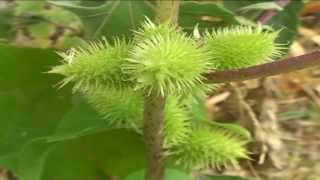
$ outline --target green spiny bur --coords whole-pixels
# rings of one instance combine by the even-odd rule
[[[164,146],[165,148],[169,148],[185,141],[185,140],[188,136],[190,132],[192,124],[188,113],[183,105],[179,100],[179,98],[171,96],[168,100],[165,108],[165,112],[164,133],[165,139]]]
[[[112,46],[105,40],[90,43],[86,46],[88,47],[74,48],[64,53],[59,53],[64,60],[62,65],[53,68],[50,72],[64,75],[66,77],[61,84],[64,85],[70,82],[74,82],[74,91],[87,91],[95,88],[108,87],[115,87],[119,88],[124,87],[130,84],[127,74],[122,73],[121,67],[125,60],[128,56],[128,51],[131,46],[122,40],[116,39],[113,46]]]
[[[117,89],[107,88],[101,89],[96,89],[83,93],[89,102],[102,116],[111,127],[116,128],[128,128],[133,129],[140,133],[142,132],[143,120],[143,97],[140,93],[127,88]],[[189,132],[191,125],[190,119],[186,110],[183,106],[179,101],[179,98],[172,96],[170,96],[166,102],[165,113],[164,131],[165,137],[165,147],[168,148],[174,145],[182,142],[187,136]]]
[[[189,136],[184,143],[180,144],[175,148],[171,148],[173,149],[171,153],[176,164],[180,165],[186,169],[191,169],[211,166],[216,167],[223,166],[229,163],[236,163],[236,159],[241,158],[247,158],[246,151],[244,147],[245,142],[237,138],[227,131],[215,129],[204,127],[197,127],[191,132]]]
[[[275,40],[279,32],[265,32],[259,27],[235,26],[237,27],[225,28],[216,30],[211,33],[207,32],[205,38],[205,42],[208,47],[210,51],[211,63],[213,63],[217,69],[226,70],[233,69],[237,69],[263,63],[277,57],[281,57],[281,45],[275,43]]]
[[[148,92],[155,91],[162,95],[175,94],[190,92],[191,89],[196,86],[202,84],[203,77],[202,74],[210,70],[209,56],[204,48],[200,48],[197,42],[180,31],[171,30],[169,25],[167,25],[167,30],[163,35],[160,33],[151,33],[147,37],[136,43],[132,50],[130,52],[130,56],[127,60],[128,62],[124,68],[136,82],[137,89],[142,89]],[[144,34],[143,30],[140,34]]]
[[[146,20],[137,31],[134,31],[134,40],[137,42],[152,38],[156,36],[168,37],[177,35],[178,34],[183,33],[181,29],[180,28],[173,25],[171,25],[167,23],[159,24],[157,25],[147,18],[146,19]]]
[[[89,102],[102,116],[111,127],[118,128],[130,128],[135,130],[140,131],[143,124],[143,100],[142,95],[128,88],[117,89],[111,88],[102,88],[96,89],[84,93]]]

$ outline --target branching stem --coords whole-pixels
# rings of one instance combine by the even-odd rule
[[[224,83],[236,81],[241,81],[270,76],[286,73],[307,68],[313,67],[320,64],[320,50],[299,56],[288,58],[282,60],[276,61],[269,63],[254,66],[237,70],[230,70],[213,72],[208,74],[204,75],[207,79],[206,83]]]

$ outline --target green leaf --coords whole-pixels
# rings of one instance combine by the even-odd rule
[[[20,178],[24,180],[71,180],[69,179],[86,180],[91,179],[98,180],[102,180],[106,179],[105,174],[99,170],[97,166],[91,161],[83,150],[84,149],[81,144],[81,141],[77,140],[57,143],[47,143],[44,138],[39,138],[26,145],[23,149],[19,159],[19,166],[17,173]]]
[[[221,175],[205,175],[207,176],[202,176],[198,179],[201,180],[251,180],[249,179],[253,180],[250,178],[251,179],[239,176],[235,176]]]
[[[33,139],[51,134],[63,115],[69,109],[70,105],[69,90],[66,88],[59,91],[53,86],[60,80],[59,76],[51,75],[44,73],[52,66],[58,62],[58,57],[52,50],[46,50],[26,48],[17,48],[10,46],[0,45],[0,133],[0,157],[15,153],[19,153],[24,145]]]
[[[95,162],[90,158],[93,156],[88,156],[86,152],[83,144],[82,139],[78,139],[74,140],[61,142],[56,145],[50,150],[50,154],[47,155],[47,158],[41,178],[41,180],[103,180],[107,179],[106,175],[102,172]]]
[[[74,104],[73,108],[64,116],[61,122],[58,126],[54,133],[46,138],[48,142],[61,141],[70,139],[74,139],[78,137],[87,135],[98,132],[107,130],[109,128],[105,122],[97,113],[87,102],[86,100],[80,97],[74,97]]]
[[[144,154],[144,145],[141,140],[140,136],[132,132],[129,132],[125,130],[112,130],[110,131],[101,132],[69,140],[61,141],[53,143],[48,143],[45,138],[40,138],[36,139],[24,146],[18,160],[18,167],[16,171],[19,177],[25,180],[71,180],[69,179],[86,180],[91,179],[98,180],[102,180],[106,179],[106,175],[125,176],[144,167],[145,163]]]
[[[166,169],[165,176],[165,180],[192,180],[192,177],[189,175],[181,171],[173,169]],[[126,177],[124,180],[144,180],[145,178],[144,179],[145,174],[145,170],[141,170],[136,172],[135,172]]]
[[[83,149],[87,152],[87,156],[91,158],[105,174],[111,175],[122,176],[126,176],[129,174],[145,167],[145,146],[142,140],[142,137],[134,132],[123,129],[120,130],[112,130],[95,134],[81,138],[83,141]]]
[[[297,34],[297,30],[299,26],[300,22],[299,18],[300,14],[300,12],[303,8],[303,4],[301,0],[294,0],[296,1],[291,1],[289,5],[285,7],[282,11],[278,12],[278,14],[272,18],[268,24],[269,25],[270,25],[276,29],[281,30],[279,37],[277,40],[278,43],[282,43],[287,45],[289,46],[295,38]]]
[[[145,1],[140,1],[118,0],[113,0],[115,1],[91,2],[86,1],[82,2],[82,6],[85,6],[91,8],[90,10],[81,8],[75,9],[71,9],[76,13],[77,13],[82,20],[86,29],[85,30],[86,37],[89,39],[94,39],[102,37],[100,36],[105,36],[110,39],[116,36],[132,36],[132,30],[137,28],[140,24],[146,17],[153,18],[154,11],[153,11],[151,2]],[[94,10],[92,7],[99,7]]]
[[[0,159],[0,168],[3,167],[7,167],[5,168],[9,169],[14,172],[17,172],[18,166],[17,168],[18,164],[18,158],[19,154],[17,153],[11,153],[13,154],[9,154],[5,156],[1,156]]]
[[[299,19],[300,11],[302,10],[303,4],[301,0],[296,0],[294,1],[290,1],[290,3],[280,11],[275,16],[271,18],[267,25],[268,25],[274,28],[273,29],[277,30],[281,30],[279,37],[277,40],[278,43],[286,44],[284,45],[289,46],[297,35],[297,29],[300,23]],[[271,3],[270,0],[240,0],[242,1],[236,0],[226,0],[228,1],[224,1],[224,6],[229,9],[235,12],[240,10],[246,7],[255,5],[256,4],[267,3]],[[261,10],[257,12],[251,13],[242,14],[242,19],[245,18],[248,20],[256,22],[257,20],[261,15],[264,11]]]
[[[280,11],[284,9],[276,3],[274,2],[261,2],[259,3],[252,4],[241,8],[239,9],[242,11],[259,10],[276,10]]]
[[[208,2],[188,1],[184,1],[181,3],[181,7],[179,19],[179,24],[184,28],[189,31],[193,30],[193,29],[197,23],[199,23],[199,27],[200,29],[207,28],[211,28],[218,25],[236,24],[238,22],[237,21],[233,12],[225,8],[220,4],[212,2]]]
[[[18,163],[18,168],[17,173],[19,177],[24,179],[25,180],[41,180],[42,173],[44,169],[48,154],[53,146],[53,144],[51,144],[47,143],[44,139],[39,138],[32,141],[25,146],[22,150]]]

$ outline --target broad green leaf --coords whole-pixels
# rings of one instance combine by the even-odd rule
[[[198,179],[201,180],[252,180],[254,179],[239,176],[235,176],[221,175],[205,175],[207,176],[202,176]]]
[[[253,4],[240,8],[241,11],[259,10],[276,10],[280,11],[284,9],[275,2],[261,2],[259,3]]]
[[[71,8],[72,11],[79,15],[83,22],[86,28],[85,32],[87,39],[94,39],[101,38],[101,36],[106,36],[109,40],[117,36],[128,36],[132,35],[132,30],[137,28],[145,19],[145,17],[150,17],[148,18],[153,19],[154,12],[152,3],[145,1],[113,0],[115,1],[95,1],[91,2],[85,1],[82,2],[81,6],[85,6],[89,8],[85,9],[81,8]],[[100,8],[92,9],[95,7],[99,7]]]
[[[65,177],[71,179],[81,179],[77,177],[71,178],[74,175],[79,174],[77,169],[86,168],[83,172],[87,173],[99,171],[98,174],[104,174],[104,172],[126,175],[144,167],[144,145],[139,135],[125,130],[113,131],[110,133],[99,132],[105,130],[103,125],[104,123],[90,107],[77,102],[73,109],[65,117],[64,114],[71,108],[70,97],[70,91],[67,87],[59,90],[54,86],[62,78],[51,74],[44,73],[57,63],[58,58],[55,53],[50,50],[46,50],[23,48],[18,48],[2,45],[0,48],[0,113],[1,118],[0,123],[0,166],[9,168],[18,172],[23,177],[27,177],[33,180],[49,180],[54,176],[46,176],[48,169],[52,169],[52,174],[56,174],[56,180],[61,180]],[[55,158],[50,158],[52,153],[60,149],[53,151],[48,144],[37,144],[34,140],[41,137],[48,143],[47,140],[54,141],[59,144],[64,143],[63,147],[69,146],[70,140],[81,140],[81,144],[69,152],[66,157],[62,156],[65,153],[59,153],[61,156],[55,155]],[[78,154],[77,150],[83,150],[87,150],[82,152],[77,157],[82,156],[88,159],[93,158],[91,164],[96,164],[100,167],[92,167],[86,164],[78,168],[74,168],[70,165],[74,162],[80,163],[74,159],[68,159],[73,153]],[[65,164],[69,163],[68,167],[63,166],[57,170],[49,167],[51,163],[57,163],[51,167],[59,166],[56,164]],[[62,173],[70,166],[72,170],[66,176]],[[28,165],[28,161],[33,162],[34,166]],[[78,160],[82,162],[88,162],[81,159]],[[94,135],[89,135],[93,133],[97,133]]]
[[[300,11],[302,10],[303,4],[301,0],[297,0],[293,1],[275,16],[272,18],[268,24],[276,29],[281,30],[279,37],[277,41],[278,43],[282,43],[287,45],[289,46],[297,35],[297,30],[300,23],[299,17],[300,15]]]
[[[59,91],[53,86],[60,80],[59,76],[51,75],[44,73],[58,62],[58,57],[53,51],[27,48],[18,48],[10,46],[0,45],[0,133],[0,156],[5,156],[8,154],[20,152],[22,147],[34,138],[45,136],[51,134],[59,122],[64,113],[68,111],[70,105],[69,90],[65,89]]]
[[[220,4],[213,2],[208,2],[188,1],[183,1],[181,4],[180,10],[179,23],[181,26],[187,30],[192,31],[195,26],[198,22],[200,30],[204,28],[211,28],[215,26],[221,25],[236,24],[237,22],[236,18],[232,11],[230,11],[222,6],[222,4]]]
[[[47,159],[48,154],[54,145],[46,142],[44,139],[39,138],[34,140],[29,143],[23,148],[18,161],[18,168],[17,172],[16,172],[19,177],[24,180],[41,180],[42,178],[42,173],[45,167],[45,166]]]
[[[92,159],[93,156],[88,156],[86,152],[83,144],[82,139],[76,139],[74,140],[62,142],[59,142],[55,147],[51,148],[50,154],[47,155],[47,160],[44,166],[44,170],[41,177],[41,180],[104,180],[108,178],[106,176]]]
[[[83,136],[101,131],[105,131],[109,128],[105,122],[97,113],[87,102],[86,100],[80,97],[74,97],[74,105],[72,109],[64,116],[61,122],[53,134],[46,138],[50,142],[57,141],[61,141],[70,139],[74,139],[78,137]]]
[[[144,144],[141,137],[135,133],[122,129],[120,130],[111,130],[92,134],[76,138],[71,140],[61,141],[48,157],[44,174],[42,180],[71,180],[69,179],[85,180],[92,179],[94,180],[107,179],[102,177],[106,175],[119,176],[125,176],[144,167],[145,162]]]
[[[129,174],[145,167],[145,147],[141,136],[133,132],[124,129],[112,130],[104,132],[93,134],[95,135],[85,136],[82,138],[84,143],[82,148],[87,152],[89,157],[95,162],[102,171],[109,175],[126,176]]]
[[[255,23],[257,23],[257,20],[265,10],[261,9],[258,9],[247,11],[242,10],[242,8],[244,8],[256,5],[257,4],[263,3],[267,3],[274,2],[271,0],[240,0],[242,1],[236,0],[230,0],[226,1],[223,1],[224,6],[235,13],[237,17],[241,16],[243,18],[237,18],[242,25],[244,21],[242,20],[246,19],[248,21],[246,22],[251,21]]]
[[[26,145],[23,149],[19,159],[19,161],[17,173],[20,178],[24,180],[71,180],[69,179],[86,180],[90,179],[97,180],[102,180],[106,179],[105,174],[97,168],[93,161],[91,161],[84,151],[81,145],[81,141],[77,140],[55,143],[49,143],[43,138],[39,138]]]
[[[165,180],[192,180],[192,177],[189,175],[181,171],[173,169],[166,169],[165,176]],[[124,180],[144,180],[145,172],[145,170],[141,170],[136,172],[135,172],[126,177]]]
[[[18,168],[18,158],[19,154],[17,153],[11,153],[13,154],[9,154],[4,156],[0,156],[0,168],[3,168],[4,167],[14,172],[17,172]]]
[[[45,138],[39,138],[34,140],[23,147],[18,159],[18,167],[16,171],[22,180],[71,180],[69,179],[86,180],[90,179],[97,180],[102,180],[106,179],[106,175],[125,176],[144,167],[145,160],[144,157],[144,145],[141,140],[141,137],[134,133],[126,130],[113,130],[109,131],[101,132],[82,137],[78,137],[73,139],[51,143],[47,142]]]
[[[297,29],[299,25],[299,16],[301,9],[302,11],[303,4],[301,0],[294,0],[296,1],[292,1],[285,7],[274,16],[267,24],[276,30],[281,30],[277,42],[280,43],[284,44],[288,46],[291,44],[295,37],[297,33]],[[270,0],[240,0],[242,1],[234,0],[227,0],[229,1],[224,1],[224,6],[229,9],[235,12],[236,12],[246,7],[261,3],[269,3],[272,1]],[[251,21],[256,22],[257,20],[261,15],[261,13],[265,11],[261,10],[253,14],[252,13],[240,14],[245,18],[246,18]]]

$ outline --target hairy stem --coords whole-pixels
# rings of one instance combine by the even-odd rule
[[[299,56],[284,59],[279,61],[275,61],[270,63],[263,64],[237,70],[233,70],[219,71],[210,73],[203,75],[207,78],[206,83],[224,83],[236,81],[241,81],[253,79],[276,75],[284,73],[288,73],[290,72],[320,65],[320,50]]]
[[[164,111],[166,98],[160,95],[151,94],[145,97],[144,114],[144,136],[147,149],[147,161],[146,180],[163,180],[165,171],[164,162],[162,154],[163,138]]]
[[[144,101],[144,139],[146,144],[147,156],[147,165],[145,177],[145,180],[164,180],[165,176],[165,170],[164,159],[162,151],[164,139],[163,131],[164,121],[164,111],[165,107],[166,97],[154,92],[150,94],[146,91]],[[167,23],[176,24],[177,22],[179,11],[179,0],[158,0],[157,3],[157,14],[156,18],[158,23]]]

